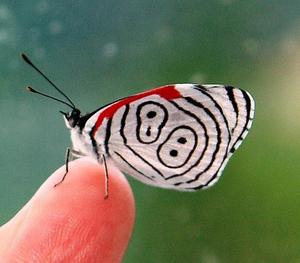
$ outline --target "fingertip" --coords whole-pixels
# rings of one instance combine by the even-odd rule
[[[101,202],[105,200],[106,184],[105,171],[104,167],[94,160],[89,158],[82,158],[75,161],[69,162],[69,170],[63,182],[61,181],[66,171],[65,165],[61,167],[52,174],[39,189],[36,194],[36,197],[45,192],[48,194],[51,189],[50,194],[63,196],[68,195],[72,195],[73,197],[80,196],[80,201],[88,197],[95,195],[94,198]],[[108,184],[109,198],[106,200],[111,202],[121,194],[124,202],[127,198],[130,203],[134,201],[133,195],[129,183],[123,174],[116,168],[110,164],[108,166]],[[57,187],[54,186],[58,183]],[[61,201],[64,202],[63,198]]]
[[[135,209],[134,200],[131,189],[126,179],[117,169],[110,165],[108,166],[109,184],[109,194],[107,199],[105,199],[105,183],[104,168],[97,163],[87,158],[83,158],[69,163],[69,171],[64,181],[56,187],[53,186],[60,181],[65,172],[65,167],[62,167],[52,174],[36,193],[26,206],[27,212],[22,225],[22,231],[18,231],[18,236],[15,243],[14,251],[22,251],[21,255],[28,260],[32,251],[28,248],[33,246],[39,255],[49,255],[49,251],[56,251],[56,255],[63,253],[64,263],[72,260],[79,255],[84,256],[86,260],[106,262],[120,262],[129,241],[133,227],[135,214]],[[72,247],[73,249],[68,249],[69,253],[65,253],[66,249]],[[45,240],[49,246],[45,247]]]

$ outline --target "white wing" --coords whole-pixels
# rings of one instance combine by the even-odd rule
[[[174,86],[181,94],[180,98],[168,100],[157,95],[150,95],[121,107],[108,122],[107,129],[110,135],[106,146],[111,159],[119,169],[145,183],[160,187],[181,190],[195,190],[205,187],[209,187],[217,181],[232,154],[239,146],[250,129],[254,114],[254,101],[248,93],[239,89],[227,86],[215,85],[208,85],[178,84]]]

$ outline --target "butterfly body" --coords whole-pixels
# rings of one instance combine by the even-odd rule
[[[65,115],[66,124],[71,130],[71,138],[74,151],[97,159],[100,163],[104,160],[109,160],[122,171],[147,184],[160,187],[187,191],[191,191],[211,186],[217,181],[232,154],[238,147],[250,129],[254,113],[254,101],[248,92],[228,86],[213,85],[176,84],[161,87],[118,100],[82,117],[78,109],[73,109],[71,113]]]

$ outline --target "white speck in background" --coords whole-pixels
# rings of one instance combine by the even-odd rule
[[[45,52],[46,53],[44,48],[42,47],[37,47],[39,48],[35,48],[34,51],[34,56],[37,58],[41,58],[45,56]]]
[[[235,1],[236,0],[220,0],[221,3],[226,6],[229,5],[233,4]]]
[[[160,26],[158,30],[154,32],[154,37],[155,41],[162,44],[162,43],[166,43],[170,41],[172,36],[172,32],[170,27],[168,26]]]
[[[48,1],[39,1],[41,2],[37,3],[36,7],[37,13],[41,15],[46,13],[48,11],[49,7],[48,3],[46,2]]]
[[[289,37],[284,39],[283,39],[281,43],[280,42],[281,48],[281,52],[282,50],[283,55],[292,55],[299,50],[300,44],[299,40],[293,37]]]
[[[8,65],[7,65],[10,70],[14,70],[18,69],[19,65],[20,65],[20,63],[19,59],[13,58],[12,57],[11,61],[9,61]]]
[[[195,72],[190,78],[190,82],[193,83],[201,84],[205,83],[206,77],[206,75],[204,73],[200,72]]]
[[[54,20],[50,22],[49,25],[49,30],[51,34],[56,35],[61,33],[63,29],[63,26],[61,22],[56,20]]]
[[[11,12],[5,5],[0,5],[0,44],[4,45],[8,45],[14,42],[15,38],[15,26],[13,14]]]
[[[200,256],[200,258],[199,262],[208,263],[219,263],[220,261],[217,255],[210,249],[202,249]]]
[[[253,38],[249,38],[245,40],[244,41],[242,44],[243,48],[246,53],[247,54],[251,56],[256,55],[258,51],[259,47],[259,45],[258,41]]]
[[[103,56],[108,58],[111,57],[115,57],[118,52],[118,45],[114,42],[109,42],[105,44],[102,49]]]
[[[1,30],[0,31],[0,45],[1,43],[4,44],[10,41],[11,36],[10,35],[8,31],[3,29]]]
[[[11,16],[11,14],[9,10],[6,6],[2,5],[0,5],[0,20],[6,20],[10,18]]]
[[[29,32],[30,39],[35,42],[37,42],[39,39],[41,35],[41,32],[39,28],[35,27],[31,27],[28,32]]]
[[[188,223],[189,222],[191,218],[191,214],[188,208],[184,207],[180,207],[175,210],[175,215],[174,215],[176,220],[181,223],[184,224]]]

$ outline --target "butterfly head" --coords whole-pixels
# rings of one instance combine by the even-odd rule
[[[66,125],[69,129],[71,129],[79,125],[82,116],[80,110],[76,108],[75,108],[70,111],[71,112],[66,113],[62,111],[59,111],[63,114]]]
[[[90,141],[87,141],[83,133],[83,130],[84,126],[90,115],[89,114],[83,115],[81,115],[80,109],[74,108],[69,112],[64,112],[60,111],[63,115],[67,128],[70,129],[71,138],[72,144],[72,150],[74,150],[77,154],[77,156],[90,156],[96,158],[97,158],[97,155]]]

